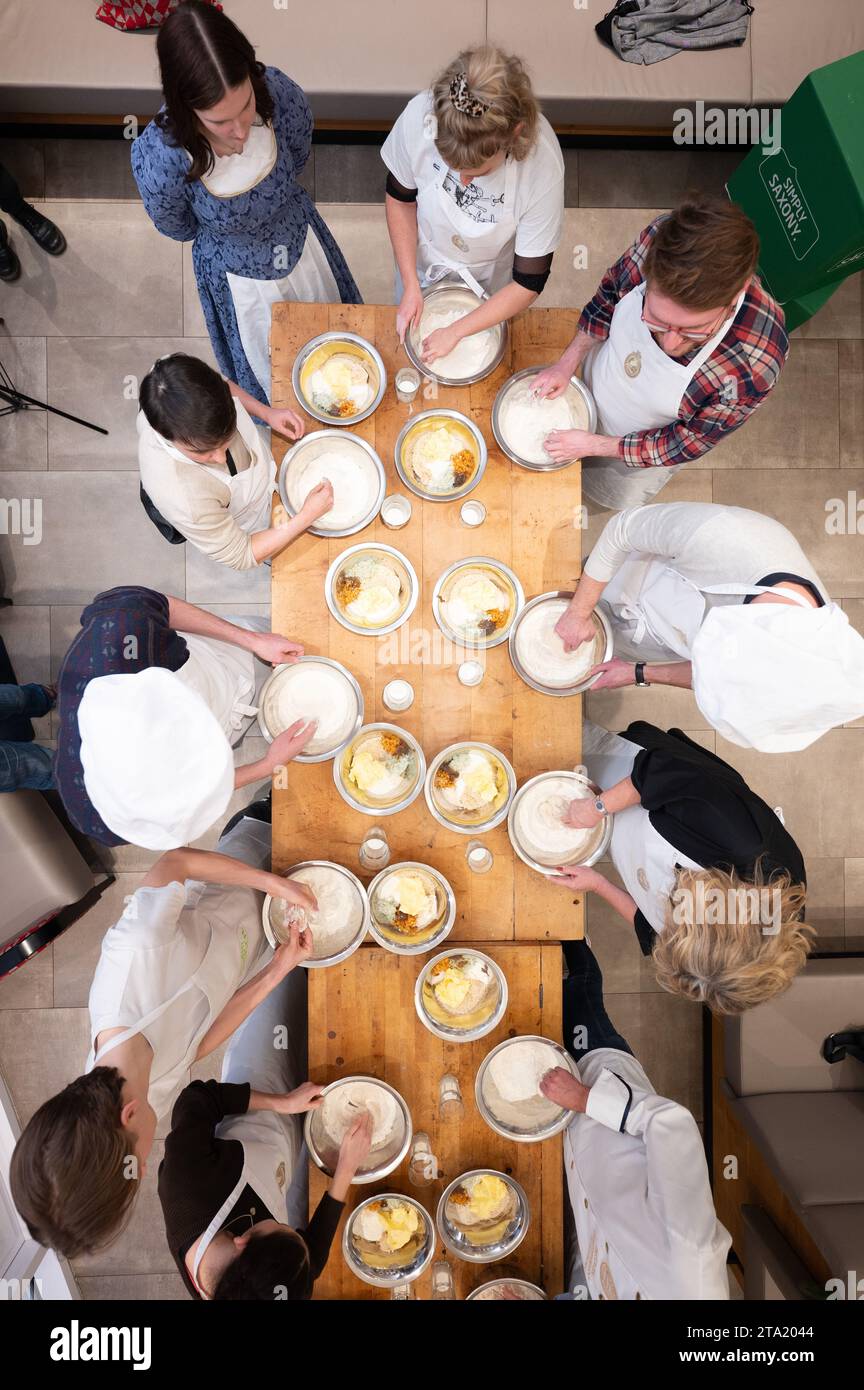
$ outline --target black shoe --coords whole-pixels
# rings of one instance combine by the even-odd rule
[[[21,273],[21,264],[9,241],[8,233],[5,224],[0,220],[0,280],[12,282],[18,279]]]
[[[25,212],[16,219],[46,253],[55,256],[62,254],[66,249],[67,244],[64,235],[54,223],[27,203]]]
[[[272,791],[264,798],[249,804],[233,815],[223,828],[221,832],[220,838],[227,834],[244,818],[250,818],[272,824]]]

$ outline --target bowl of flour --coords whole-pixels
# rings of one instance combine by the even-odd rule
[[[580,829],[565,824],[563,817],[570,801],[595,795],[585,777],[575,772],[551,771],[539,774],[519,787],[508,811],[508,832],[511,843],[518,856],[530,867],[547,876],[556,874],[561,867],[594,865],[604,855],[611,840],[614,818],[611,814],[591,829]]]
[[[372,1147],[353,1181],[357,1183],[373,1183],[395,1170],[407,1154],[413,1135],[411,1116],[405,1101],[395,1089],[379,1079],[366,1076],[348,1076],[335,1081],[323,1090],[323,1103],[319,1108],[307,1112],[304,1124],[304,1135],[312,1159],[320,1169],[332,1177],[342,1141],[356,1118],[365,1111],[372,1117]]]
[[[573,596],[572,591],[553,591],[533,598],[521,609],[510,631],[508,639],[510,658],[516,672],[527,685],[541,693],[558,697],[567,697],[585,692],[595,683],[597,676],[587,677],[593,667],[611,658],[613,650],[613,635],[611,625],[604,611],[599,607],[593,612],[594,637],[570,653],[565,650],[564,642],[555,632],[556,625],[566,611]]]
[[[448,328],[485,302],[464,284],[450,282],[434,286],[424,293],[424,305],[419,324],[406,334],[405,345],[408,357],[420,373],[444,385],[463,386],[482,380],[498,367],[506,351],[509,330],[506,322],[464,337],[451,352],[429,364],[422,357],[422,343],[432,332]]]
[[[349,670],[333,659],[317,656],[303,656],[295,662],[277,667],[261,689],[258,701],[258,720],[263,736],[270,742],[298,720],[317,720],[317,727],[312,738],[295,760],[301,763],[323,762],[333,758],[350,740],[363,724],[364,700],[358,683]]]
[[[380,510],[386,490],[386,477],[383,465],[375,450],[363,439],[349,431],[329,429],[306,434],[286,454],[279,469],[278,488],[283,507],[289,516],[295,516],[301,509],[310,492],[326,479],[332,484],[334,497],[333,505],[308,530],[312,535],[342,537],[359,532],[372,522]]]
[[[572,1113],[544,1097],[539,1088],[540,1081],[553,1068],[562,1067],[578,1080],[575,1064],[561,1045],[537,1034],[507,1038],[488,1054],[478,1070],[475,1083],[475,1096],[478,1108],[484,1120],[497,1133],[516,1142],[539,1142],[560,1133],[569,1123]]]
[[[581,379],[573,376],[563,394],[553,400],[537,398],[534,394],[534,380],[543,367],[530,367],[513,375],[501,387],[493,405],[491,420],[494,436],[499,446],[510,459],[529,470],[550,471],[569,466],[569,462],[559,464],[546,452],[544,441],[555,430],[586,430],[593,433],[597,427],[597,411],[593,397]]]
[[[313,955],[301,963],[307,968],[321,968],[341,962],[356,951],[366,935],[369,924],[368,896],[362,883],[352,872],[343,866],[326,861],[306,861],[288,870],[284,877],[308,887],[316,897],[318,906],[315,910],[300,907],[268,894],[263,901],[262,917],[265,934],[273,949],[289,940],[291,923],[312,931]]]

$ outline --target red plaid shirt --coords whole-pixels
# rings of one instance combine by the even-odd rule
[[[735,320],[720,343],[692,379],[682,399],[677,420],[661,428],[630,433],[622,438],[618,453],[632,467],[671,466],[695,460],[744,423],[774,387],[790,350],[782,309],[753,276]],[[612,315],[620,299],[644,280],[643,267],[649,246],[663,217],[657,219],[644,229],[635,242],[605,274],[595,295],[582,311],[577,329],[600,340],[608,336]]]

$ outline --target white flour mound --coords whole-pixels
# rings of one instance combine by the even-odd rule
[[[460,380],[474,376],[481,372],[491,360],[496,350],[496,335],[493,330],[486,329],[462,339],[451,352],[429,364],[434,375]],[[417,335],[417,344],[422,355],[422,344],[429,335],[437,330],[447,328],[465,316],[466,308],[451,308],[430,306],[422,314]]]
[[[322,1128],[337,1148],[355,1119],[365,1110],[371,1115],[373,1128],[372,1139],[372,1149],[380,1148],[392,1139],[400,1123],[400,1109],[395,1099],[387,1090],[371,1081],[357,1081],[341,1085],[326,1095],[320,1112]]]
[[[584,642],[574,652],[565,651],[564,642],[555,632],[555,626],[570,604],[565,599],[551,599],[527,611],[520,619],[515,638],[516,654],[524,669],[539,682],[552,688],[568,688],[582,681],[595,663],[595,639]]]
[[[292,881],[302,883],[311,889],[318,902],[317,910],[301,910],[305,925],[311,930],[313,943],[313,960],[335,954],[346,947],[355,937],[361,926],[364,910],[362,901],[354,885],[335,866],[321,865],[299,869],[291,875]],[[286,903],[273,904],[281,914],[277,921],[284,920]]]
[[[300,719],[318,721],[315,735],[302,751],[314,755],[334,749],[348,737],[356,721],[358,708],[356,694],[344,673],[331,666],[305,661],[286,668],[266,700],[263,713],[271,732],[283,731]]]
[[[300,450],[289,467],[286,480],[286,493],[293,509],[298,513],[311,490],[326,479],[332,484],[334,496],[333,506],[313,523],[318,529],[343,530],[359,523],[371,510],[379,489],[379,475],[369,454],[348,439],[328,439],[317,441]]]
[[[551,457],[544,447],[545,439],[554,430],[587,429],[588,413],[581,396],[570,387],[555,400],[536,398],[533,393],[534,377],[528,377],[513,386],[502,402],[500,417],[500,427],[505,440],[518,457],[531,463],[548,464]]]
[[[545,1073],[561,1064],[558,1055],[548,1044],[532,1040],[515,1041],[492,1058],[488,1068],[489,1076],[502,1099],[511,1104],[523,1103],[534,1099],[540,1095],[539,1084]]]
[[[562,818],[570,801],[578,798],[583,786],[568,777],[549,777],[528,788],[519,799],[514,816],[516,836],[521,847],[538,863],[548,867],[574,863],[584,854],[593,834],[593,830],[575,828],[565,824]]]

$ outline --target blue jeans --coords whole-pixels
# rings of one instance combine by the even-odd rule
[[[603,980],[599,965],[586,940],[564,942],[563,948],[569,972],[563,983],[563,1034],[565,1047],[577,1063],[587,1052],[600,1048],[615,1048],[632,1054],[632,1049],[614,1027],[606,1012],[603,997]]]
[[[21,788],[46,790],[54,786],[53,769],[54,756],[52,752],[30,741],[21,741],[8,735],[15,733],[15,725],[18,720],[43,717],[52,708],[53,702],[43,686],[35,682],[24,685],[0,684],[0,791],[11,791]]]

